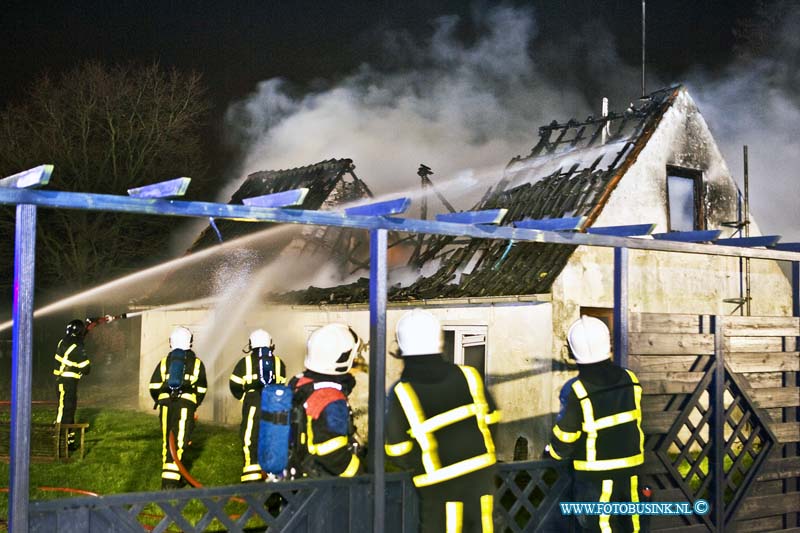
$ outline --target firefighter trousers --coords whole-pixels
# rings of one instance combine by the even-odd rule
[[[72,378],[60,378],[57,383],[58,391],[58,407],[56,419],[56,423],[63,424],[70,424],[74,423],[76,409],[77,407],[77,392],[79,380]]]
[[[607,479],[597,480],[581,479],[576,477],[574,484],[574,502],[639,502],[638,475],[631,476],[611,476]],[[630,532],[638,533],[640,529],[640,515],[617,515],[613,516],[605,515],[596,516],[584,515],[577,515],[577,520],[582,531],[595,533]]]
[[[241,478],[241,482],[261,481],[262,477],[262,469],[258,462],[258,447],[260,420],[261,398],[260,392],[256,391],[251,391],[244,394],[242,405],[242,419],[240,427],[240,436],[242,440],[242,447],[244,460]]]
[[[420,507],[421,533],[493,533],[493,521],[494,467],[489,467],[446,481],[417,489],[420,499]]]
[[[185,399],[168,399],[162,401],[160,405],[160,417],[162,433],[162,488],[177,488],[184,484],[178,467],[176,463],[176,459],[182,462],[186,446],[190,439],[194,426],[194,415],[197,405]],[[176,453],[177,457],[173,457],[169,445],[169,434],[174,433]]]

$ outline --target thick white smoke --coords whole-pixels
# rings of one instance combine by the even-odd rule
[[[294,167],[334,157],[351,157],[357,165],[356,173],[378,194],[418,187],[417,168],[421,162],[435,169],[435,183],[449,182],[455,177],[469,175],[489,185],[501,176],[504,165],[516,154],[526,154],[536,142],[538,126],[557,118],[589,115],[588,107],[576,91],[551,83],[542,76],[529,48],[536,31],[532,11],[499,7],[487,13],[484,20],[474,22],[485,31],[468,46],[455,37],[458,20],[454,16],[437,19],[431,38],[420,44],[401,32],[387,36],[386,48],[394,63],[403,65],[386,74],[366,64],[333,87],[293,98],[284,80],[273,79],[262,82],[253,96],[231,108],[226,119],[238,142],[245,142],[248,148],[241,175],[258,170]]]
[[[443,17],[435,21],[430,38],[421,42],[401,32],[387,34],[385,44],[391,71],[367,65],[332,86],[299,95],[281,78],[262,81],[250,97],[230,107],[226,119],[232,142],[245,147],[245,156],[236,174],[243,176],[253,171],[301,166],[329,158],[350,157],[357,164],[356,172],[378,194],[418,189],[417,166],[422,162],[435,169],[434,182],[446,187],[445,196],[463,209],[497,179],[512,156],[527,153],[537,140],[537,126],[598,113],[601,97],[610,96],[612,110],[621,111],[639,95],[639,68],[622,62],[613,37],[599,22],[587,24],[569,41],[534,43],[537,30],[533,10],[502,7],[474,14],[477,37],[468,45],[456,36],[458,17]],[[697,68],[673,83],[686,83],[711,127],[733,174],[741,182],[741,145],[750,146],[751,209],[763,232],[784,234],[784,240],[800,238],[800,211],[793,206],[800,182],[798,63],[800,48],[796,31],[799,8],[776,29],[769,57],[738,61],[714,76]],[[648,91],[665,86],[657,65],[648,65]],[[238,179],[219,199],[226,200],[240,183]],[[457,200],[469,183],[474,184],[465,201]],[[589,87],[598,92],[586,99]]]
[[[743,189],[743,145],[748,145],[751,212],[764,234],[781,234],[784,242],[800,240],[800,211],[796,203],[800,195],[800,88],[800,36],[797,31],[800,20],[800,5],[795,4],[780,18],[778,27],[763,28],[768,34],[767,44],[757,57],[745,57],[729,65],[720,77],[698,72],[692,74],[689,86],[721,149],[730,169]]]

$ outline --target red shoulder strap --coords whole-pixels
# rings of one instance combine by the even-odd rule
[[[312,417],[314,420],[318,419],[323,411],[331,403],[340,400],[346,400],[346,397],[342,391],[334,388],[322,388],[314,391],[309,397],[304,405],[307,415]]]

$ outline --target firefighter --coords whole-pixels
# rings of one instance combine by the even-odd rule
[[[309,337],[304,365],[306,371],[292,378],[290,385],[293,391],[293,420],[294,432],[290,462],[290,475],[320,477],[327,476],[352,477],[363,472],[351,411],[347,398],[355,385],[355,378],[349,373],[360,345],[359,337],[347,325],[335,323],[316,329]],[[302,416],[294,416],[298,411]]]
[[[175,461],[182,461],[184,451],[194,427],[196,409],[200,406],[207,392],[207,382],[205,366],[192,350],[193,335],[186,327],[178,326],[173,329],[169,339],[171,352],[154,367],[148,390],[159,409],[162,432],[162,489],[178,488],[186,484]],[[169,434],[174,433],[177,457],[172,456],[169,446]]]
[[[270,334],[261,328],[250,333],[247,354],[238,361],[229,379],[230,389],[234,397],[242,402],[242,420],[240,428],[240,436],[243,442],[244,464],[240,482],[262,481],[262,470],[257,460],[261,401],[261,391],[266,384],[286,384],[285,366],[282,361],[274,352],[275,347]]]
[[[610,335],[607,326],[597,318],[584,316],[572,324],[568,332],[568,344],[578,364],[579,374],[564,385],[560,396],[566,400],[553,428],[548,451],[550,456],[557,460],[571,460],[574,468],[574,500],[582,502],[639,502],[638,468],[644,461],[641,404],[642,389],[635,374],[630,370],[614,365],[610,359]],[[585,532],[640,531],[640,516],[599,516],[580,515],[577,519]]]
[[[400,379],[389,392],[385,453],[403,469],[411,470],[420,499],[421,530],[425,532],[493,532],[492,512],[493,508],[495,448],[490,428],[500,417],[479,373],[473,367],[453,365],[442,357],[442,333],[439,320],[427,311],[416,309],[407,313],[397,322],[396,335],[404,366]]]
[[[55,366],[53,373],[56,377],[58,393],[58,409],[55,424],[74,424],[77,404],[78,383],[82,377],[89,374],[91,370],[91,362],[84,348],[84,340],[87,330],[86,323],[78,318],[69,322],[66,327],[65,336],[59,341],[55,355]],[[75,432],[70,430],[67,434],[67,443],[70,448],[75,447]]]

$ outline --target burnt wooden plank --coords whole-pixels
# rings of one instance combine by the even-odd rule
[[[778,498],[773,495],[749,497],[744,499],[740,506],[736,517],[741,520],[779,515],[790,512],[794,512],[800,508],[800,492],[792,492],[783,495],[782,497]]]
[[[772,352],[738,353],[732,352],[725,355],[725,359],[732,371],[739,373],[752,372],[793,372],[800,371],[800,354],[797,352]]]
[[[667,354],[690,355],[714,354],[714,337],[710,334],[699,334],[641,333],[631,333],[629,337],[629,353],[642,355],[651,354]]]
[[[800,336],[800,317],[769,317],[735,316],[725,316],[720,318],[723,329],[724,336],[753,336],[757,337],[764,336],[770,337],[793,336]]]
[[[644,394],[673,394],[692,393],[703,376],[704,372],[642,372],[637,375],[641,383]]]
[[[795,477],[800,477],[800,457],[786,457],[770,458],[764,464],[757,478],[758,481],[765,481],[783,479],[789,479]]]
[[[787,443],[800,442],[800,422],[787,422],[785,423],[778,423],[769,426],[780,444]]]
[[[629,329],[631,333],[637,332],[662,333],[700,333],[700,315],[694,315],[653,313],[631,313],[629,320]]]
[[[765,387],[767,388],[750,389],[748,393],[750,397],[756,404],[759,408],[794,407],[800,406],[800,387]]]
[[[724,348],[726,353],[747,352],[784,352],[784,346],[783,337],[750,337],[739,336],[735,337],[724,337]]]

